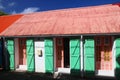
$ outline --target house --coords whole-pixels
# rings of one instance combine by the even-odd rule
[[[108,4],[108,5],[80,8],[75,8],[59,10],[48,11],[26,14],[22,15],[10,25],[5,30],[1,32],[0,36],[4,38],[5,54],[8,54],[8,57],[6,58],[9,62],[9,63],[8,67],[12,70],[24,70],[37,72],[48,73],[57,73],[55,72],[62,73],[75,74],[87,76],[104,76],[119,77],[120,71],[120,5],[118,4]],[[17,15],[12,15],[12,17],[19,16]],[[11,16],[7,16],[5,17],[9,17]]]

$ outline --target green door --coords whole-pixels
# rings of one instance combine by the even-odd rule
[[[120,73],[120,38],[119,37],[115,39],[115,43],[116,47],[115,45],[116,50],[115,48],[116,52],[116,73],[115,74],[118,79],[116,80],[120,79],[120,75],[119,77]]]
[[[30,71],[34,71],[35,70],[35,66],[34,61],[35,63],[34,59],[35,61],[34,56],[34,43],[33,39],[27,39],[26,43],[27,51],[27,70]]]
[[[53,40],[51,39],[45,39],[45,67],[46,73],[53,73],[54,70],[53,63],[54,65],[53,60]]]
[[[79,74],[80,74],[80,39],[70,39],[70,62],[71,74],[76,74],[74,75]]]
[[[7,52],[6,50],[7,53],[5,54],[9,56],[9,66],[10,70],[14,70],[15,68],[15,60],[14,56],[15,58],[14,53],[14,40],[10,39],[12,40],[7,40]]]
[[[86,75],[84,76],[93,76],[95,71],[95,53],[94,49],[95,51],[94,44],[94,38],[92,37],[85,37],[84,48],[84,67],[85,73]]]

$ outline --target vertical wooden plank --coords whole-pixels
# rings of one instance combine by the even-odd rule
[[[94,55],[95,53],[94,48],[95,50],[94,45],[94,38],[92,37],[85,37],[84,50],[84,68],[86,76],[93,76],[95,71],[95,56]]]
[[[54,69],[53,64],[54,66],[53,59],[53,40],[51,39],[45,39],[45,67],[46,73],[53,73]]]
[[[33,39],[28,39],[26,40],[27,54],[27,70],[30,71],[35,71],[35,64],[34,61],[35,63],[34,58],[34,43]]]
[[[80,39],[70,39],[70,62],[71,74],[76,74],[74,75],[79,74],[80,74]]]

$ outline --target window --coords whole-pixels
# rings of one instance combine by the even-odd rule
[[[104,61],[110,61],[110,54],[109,47],[108,46],[104,46]]]
[[[97,61],[101,61],[101,51],[100,53],[101,49],[100,51],[100,46],[97,46],[96,49],[96,59]]]
[[[62,39],[58,39],[58,45],[62,45]]]
[[[110,41],[108,37],[105,37],[104,40],[104,44],[107,45],[111,42]]]
[[[101,38],[97,38],[96,41],[96,45],[100,45],[101,44],[100,39]]]

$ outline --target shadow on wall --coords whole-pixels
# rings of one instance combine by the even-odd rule
[[[82,75],[81,73],[83,72],[80,72],[80,70],[79,69],[73,69],[71,70],[71,74],[59,73],[58,76],[56,77],[56,79],[64,79],[64,80],[79,80],[79,79],[91,80],[92,78],[93,80],[97,78],[94,76],[95,74],[94,74],[94,71],[85,71],[84,74]],[[83,76],[83,75],[85,75]],[[104,78],[102,80],[103,80]],[[98,80],[98,79],[97,80]],[[101,79],[100,79],[101,80]],[[109,79],[108,80],[109,80]]]
[[[78,69],[71,69],[71,75],[78,76],[82,75],[81,74],[80,70]]]
[[[0,68],[2,68],[2,42],[0,38]]]
[[[118,56],[117,54],[116,60],[116,64],[115,75],[117,79],[118,80],[120,80],[120,52]]]
[[[10,55],[8,50],[7,49],[6,47],[5,52],[3,56],[4,58],[4,65],[3,63],[4,69],[5,70],[9,71],[10,69]]]
[[[95,71],[87,71],[87,69],[84,73],[84,76],[87,77],[95,77]]]
[[[82,72],[78,69],[71,69],[71,74],[72,76],[85,77],[95,77],[95,72],[93,71],[86,71]]]

